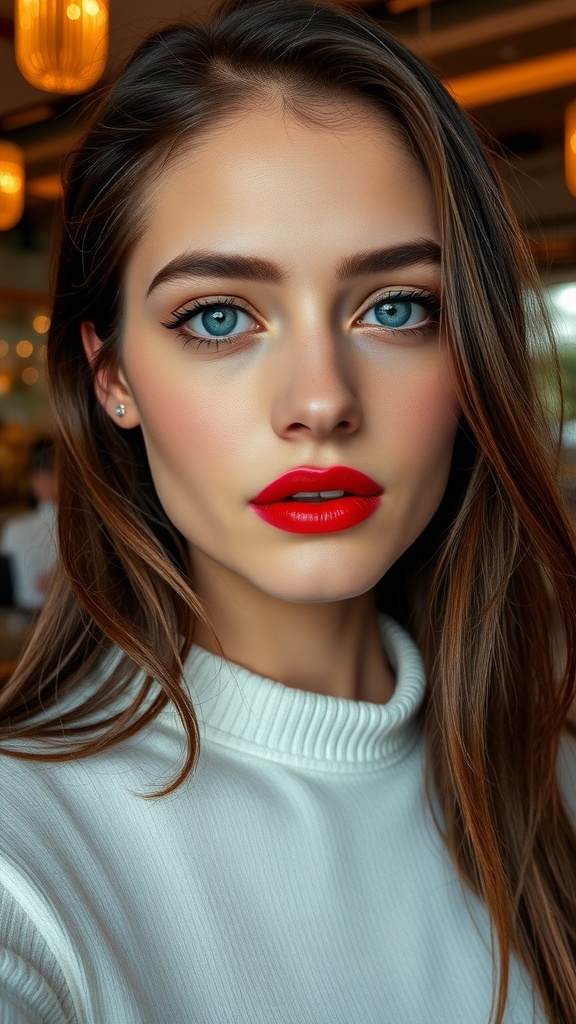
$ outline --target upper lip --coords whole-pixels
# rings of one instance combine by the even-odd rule
[[[326,469],[308,466],[302,466],[291,470],[279,477],[268,485],[249,502],[253,504],[268,504],[284,500],[299,492],[315,492],[331,490],[342,490],[355,496],[370,497],[383,494],[383,488],[367,475],[358,470],[344,466],[335,466]]]

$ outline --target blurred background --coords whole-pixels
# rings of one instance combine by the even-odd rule
[[[0,675],[14,659],[37,606],[24,605],[10,560],[14,516],[28,537],[42,517],[41,534],[50,518],[46,493],[34,486],[35,460],[53,429],[44,376],[46,334],[50,320],[50,268],[52,237],[60,196],[60,169],[63,158],[81,136],[95,101],[140,40],[154,28],[179,19],[205,19],[213,4],[207,0],[0,0]],[[434,67],[492,141],[501,175],[538,264],[560,346],[567,401],[567,422],[564,429],[564,487],[571,507],[576,500],[576,0],[362,0],[358,5]],[[33,16],[43,11],[53,22],[59,17],[62,24],[34,27]],[[37,600],[41,603],[47,573],[40,573]],[[24,183],[19,188],[17,162],[24,166]]]

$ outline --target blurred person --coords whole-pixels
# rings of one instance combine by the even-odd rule
[[[14,516],[5,522],[0,539],[0,552],[7,560],[12,585],[13,601],[17,609],[34,615],[44,604],[46,593],[57,556],[56,533],[56,503],[57,489],[55,467],[55,447],[52,439],[47,438],[39,441],[33,446],[30,459],[28,486],[37,504],[34,509]]]

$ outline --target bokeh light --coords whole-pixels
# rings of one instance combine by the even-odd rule
[[[45,315],[39,315],[34,318],[33,323],[33,327],[35,331],[39,334],[46,334],[50,327],[50,318]]]
[[[21,378],[24,383],[28,385],[33,385],[38,382],[39,376],[38,369],[37,371],[34,367],[26,367],[22,373]]]
[[[26,340],[20,340],[16,346],[16,352],[19,357],[24,359],[30,357],[34,351],[34,347],[30,341]]]
[[[555,290],[554,299],[555,304],[564,312],[572,314],[576,314],[576,283],[570,283]]]

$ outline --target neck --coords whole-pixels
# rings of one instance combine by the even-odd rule
[[[374,591],[342,601],[302,604],[283,601],[264,592],[227,570],[217,575],[198,572],[195,565],[194,588],[204,604],[227,659],[265,677],[298,689],[355,700],[385,703],[391,698],[394,688],[394,678],[381,643]],[[205,628],[198,622],[194,638],[196,643],[214,653],[219,653]]]

